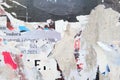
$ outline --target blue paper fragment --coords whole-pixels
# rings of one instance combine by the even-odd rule
[[[24,32],[31,31],[29,29],[24,26],[19,26],[19,28],[20,32]]]

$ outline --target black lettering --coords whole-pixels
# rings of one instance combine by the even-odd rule
[[[35,66],[39,66],[39,64],[37,62],[39,61],[40,63],[40,60],[35,60]]]
[[[46,66],[44,66],[44,70],[46,70]]]

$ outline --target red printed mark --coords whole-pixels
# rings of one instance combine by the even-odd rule
[[[83,63],[79,63],[81,64],[77,64],[77,69],[81,69],[82,71],[83,67]]]
[[[78,39],[79,40],[75,40],[74,47],[74,48],[79,50],[80,48],[80,40]]]
[[[17,69],[17,65],[13,60],[9,52],[2,52],[3,57],[4,55],[4,60],[5,64],[9,64],[14,70]]]
[[[14,28],[11,24],[11,22],[7,22],[7,28],[10,30],[14,30]]]
[[[3,39],[1,37],[0,39],[0,45],[2,45],[2,43]]]
[[[0,42],[2,42],[2,40],[4,39],[0,38]]]
[[[23,56],[23,54],[20,54],[21,59]]]

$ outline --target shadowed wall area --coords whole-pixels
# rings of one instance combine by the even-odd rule
[[[17,18],[24,20],[25,20],[26,12],[28,12],[28,21],[37,21],[37,22],[41,21],[41,22],[45,21],[50,18],[54,20],[57,20],[62,19],[67,20],[71,22],[75,22],[77,21],[76,18],[77,15],[88,15],[91,11],[95,7],[102,2],[100,1],[102,0],[14,0],[16,1],[27,7],[27,9],[22,7],[22,6],[14,4],[13,2],[12,4],[12,0],[7,0],[7,3],[10,5],[14,6],[14,7],[7,9],[5,9],[9,12],[14,12],[18,14]]]

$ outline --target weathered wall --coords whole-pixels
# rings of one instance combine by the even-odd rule
[[[118,22],[119,18],[119,13],[115,11],[110,8],[106,8],[105,10],[105,6],[101,5],[100,5],[96,7],[95,10],[92,11],[89,17],[89,22],[87,26],[86,27],[83,32],[82,37],[84,40],[82,41],[87,43],[87,46],[91,46],[93,47],[98,46],[97,43],[97,41],[102,41],[107,42],[112,44],[115,41],[119,41],[120,39],[120,32],[119,34],[120,30],[120,23]],[[102,74],[100,80],[105,80],[109,79],[112,80],[116,79],[114,80],[118,80],[120,79],[119,76],[120,76],[119,71],[120,70],[119,65],[116,65],[112,64],[108,59],[108,65],[110,66],[110,70],[111,70],[109,74],[107,75],[109,76],[102,76]],[[100,56],[104,56],[109,57],[107,56],[106,55],[104,51],[104,53],[100,53],[100,51],[97,52],[97,56],[98,60],[100,61],[103,60],[101,66],[105,65],[106,63],[105,64],[106,60],[104,58],[102,59],[101,60]],[[88,60],[95,61],[93,60],[97,57],[96,56],[93,56],[95,57]],[[90,64],[94,64],[91,62],[87,63]],[[89,56],[93,54],[94,53],[92,53],[91,52]],[[92,51],[88,49],[89,52]],[[91,50],[94,51],[94,49]],[[99,63],[98,64],[99,66]]]

